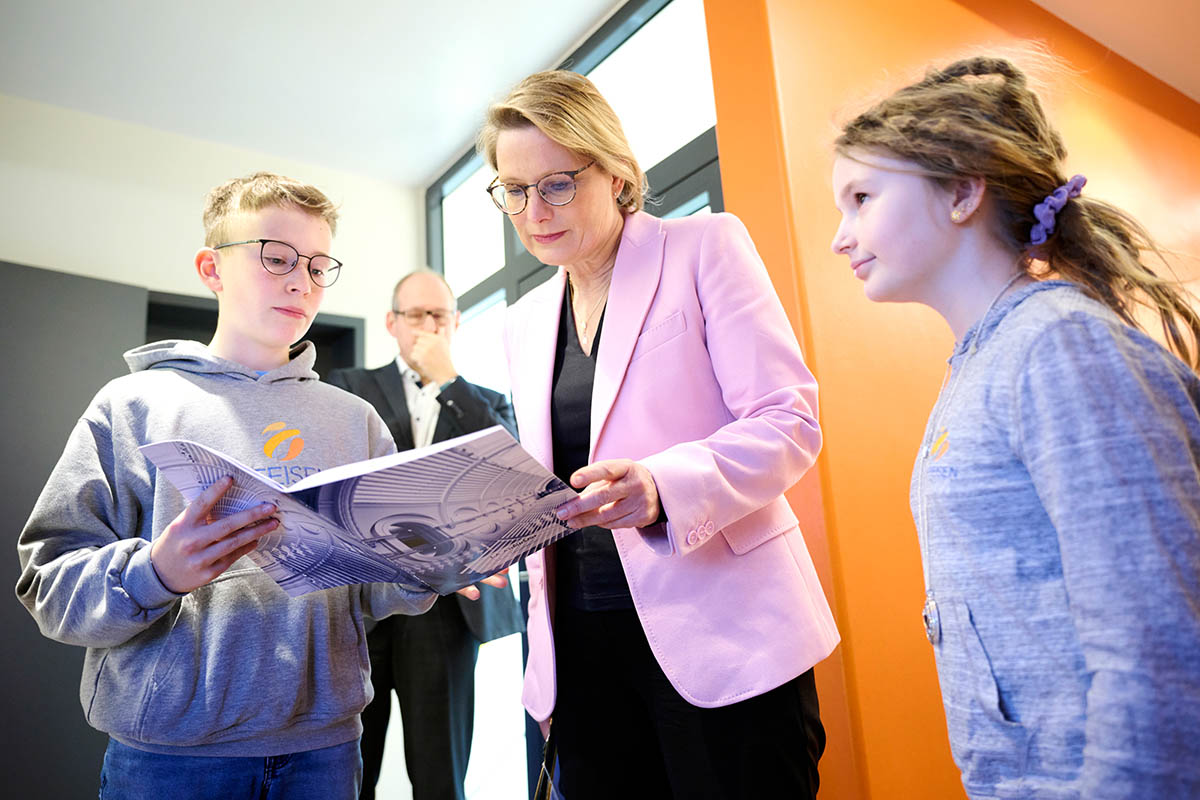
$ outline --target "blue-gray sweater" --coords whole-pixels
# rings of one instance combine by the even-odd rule
[[[971,798],[1132,798],[1160,800],[1200,797],[1200,380],[1186,365],[1069,283],[1054,281],[1029,285],[1003,299],[959,342],[950,360],[951,373],[930,418],[914,471],[911,500],[923,552],[927,588],[939,605],[942,632],[935,651],[953,755]]]

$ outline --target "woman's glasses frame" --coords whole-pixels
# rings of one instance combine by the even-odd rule
[[[547,204],[558,207],[564,206],[572,202],[576,195],[578,175],[597,163],[594,159],[585,166],[575,170],[552,172],[529,184],[503,183],[497,177],[486,189],[493,202],[500,211],[508,215],[516,215],[522,213],[528,205],[528,190],[535,187],[539,194]],[[515,200],[517,190],[520,191],[519,207],[511,208],[508,200]],[[565,185],[555,186],[557,182]]]

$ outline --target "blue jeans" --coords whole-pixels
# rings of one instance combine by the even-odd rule
[[[132,748],[110,739],[103,762],[99,800],[144,800],[151,798],[180,800],[357,800],[363,775],[358,740],[326,748],[271,757],[217,757],[155,754]]]

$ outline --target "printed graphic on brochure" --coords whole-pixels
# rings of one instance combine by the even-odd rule
[[[275,503],[281,526],[263,537],[249,557],[291,596],[343,585],[370,582],[396,582],[448,594],[485,578],[572,532],[553,512],[577,494],[537,462],[500,426],[424,448],[325,470],[286,488],[228,457],[195,442],[173,439],[139,448],[190,502],[219,478],[232,475],[234,483],[213,510],[219,518],[264,502]]]

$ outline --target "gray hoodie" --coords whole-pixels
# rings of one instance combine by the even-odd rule
[[[953,754],[971,798],[1199,798],[1200,786],[1200,380],[1187,366],[1068,282],[1042,282],[1023,288],[998,303],[960,342],[950,360],[951,375],[932,413],[912,483],[912,505],[921,541],[927,584],[940,609],[941,633],[935,652]]]
[[[88,723],[124,743],[151,752],[202,755],[270,756],[336,745],[355,739],[361,731],[358,715],[372,695],[362,617],[424,612],[435,596],[388,584],[353,585],[291,598],[245,557],[214,581],[180,597],[163,586],[150,562],[150,543],[185,507],[181,496],[136,449],[142,444],[172,438],[190,439],[220,450],[286,485],[324,468],[387,454],[395,447],[383,422],[367,402],[317,380],[314,346],[306,342],[294,349],[288,364],[263,374],[214,356],[203,344],[169,340],[140,347],[124,355],[133,374],[112,381],[99,392],[77,424],[19,539],[21,570],[16,592],[48,638],[87,647],[80,692]]]

